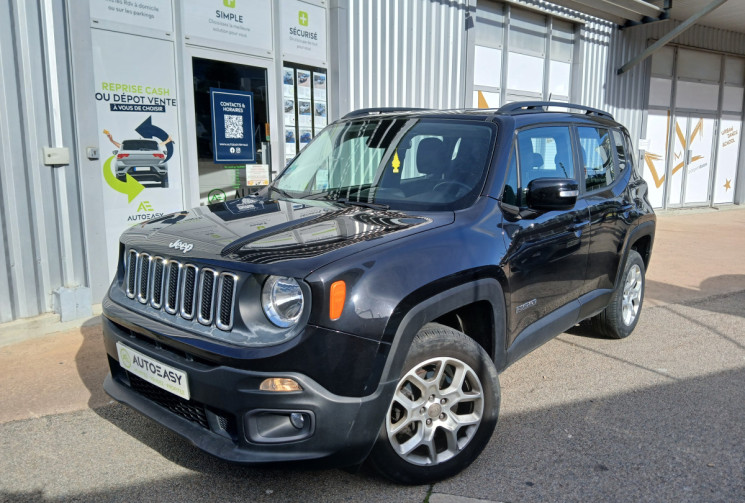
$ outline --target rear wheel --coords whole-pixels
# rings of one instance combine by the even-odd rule
[[[377,471],[396,482],[418,484],[433,482],[455,475],[473,462],[489,441],[497,422],[500,400],[500,391],[497,374],[493,364],[486,352],[472,339],[460,332],[438,324],[427,324],[415,337],[406,360],[402,376],[397,385],[377,441],[369,460]]]
[[[117,174],[116,177],[119,181],[126,182],[126,173],[122,173],[124,174]]]
[[[621,283],[613,295],[607,308],[593,319],[593,323],[597,331],[609,338],[620,339],[627,337],[633,332],[641,313],[644,295],[645,283],[645,265],[639,253],[634,250],[630,250],[625,265]]]
[[[168,177],[166,174],[161,180],[161,188],[168,188],[169,184],[168,183]]]

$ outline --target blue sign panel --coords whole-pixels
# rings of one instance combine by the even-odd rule
[[[244,91],[210,88],[213,136],[213,155],[215,163],[232,163],[236,162],[251,163],[255,162],[254,123],[253,93]]]

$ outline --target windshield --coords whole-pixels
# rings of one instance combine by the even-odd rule
[[[396,209],[458,209],[468,206],[480,193],[486,174],[487,163],[496,132],[494,124],[478,121],[443,119],[399,118],[395,119],[368,119],[332,124],[313,140],[278,177],[273,186],[284,195],[296,198],[316,199],[384,205]]]
[[[121,150],[157,150],[158,146],[157,142],[152,140],[123,140]]]

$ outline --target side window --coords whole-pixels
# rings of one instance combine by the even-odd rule
[[[520,131],[517,138],[518,144],[521,189],[525,190],[531,181],[538,178],[574,178],[573,158],[572,153],[570,132],[568,127],[550,126],[529,129]]]
[[[612,130],[613,139],[615,146],[617,154],[618,164],[618,170],[619,174],[623,172],[626,168],[628,160],[627,151],[624,140],[624,135],[620,131],[616,130]]]
[[[636,169],[636,164],[637,153],[634,149],[630,138],[627,133],[625,136],[624,134],[627,156],[627,161],[631,169]]]
[[[614,169],[609,130],[603,128],[587,127],[577,127],[578,132],[582,156],[585,172],[585,185],[588,192],[608,186],[613,182],[616,176]]]
[[[517,172],[517,166],[516,151],[513,145],[513,147],[510,156],[510,163],[509,163],[507,179],[505,185],[502,196],[502,202],[506,204],[518,207],[521,205],[518,197],[519,192]]]

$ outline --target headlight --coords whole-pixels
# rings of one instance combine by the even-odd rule
[[[286,328],[296,324],[302,313],[304,305],[304,300],[302,291],[299,285],[295,279],[287,277],[275,276],[269,276],[265,282],[262,291],[262,305],[264,312],[269,320],[278,327]]]

